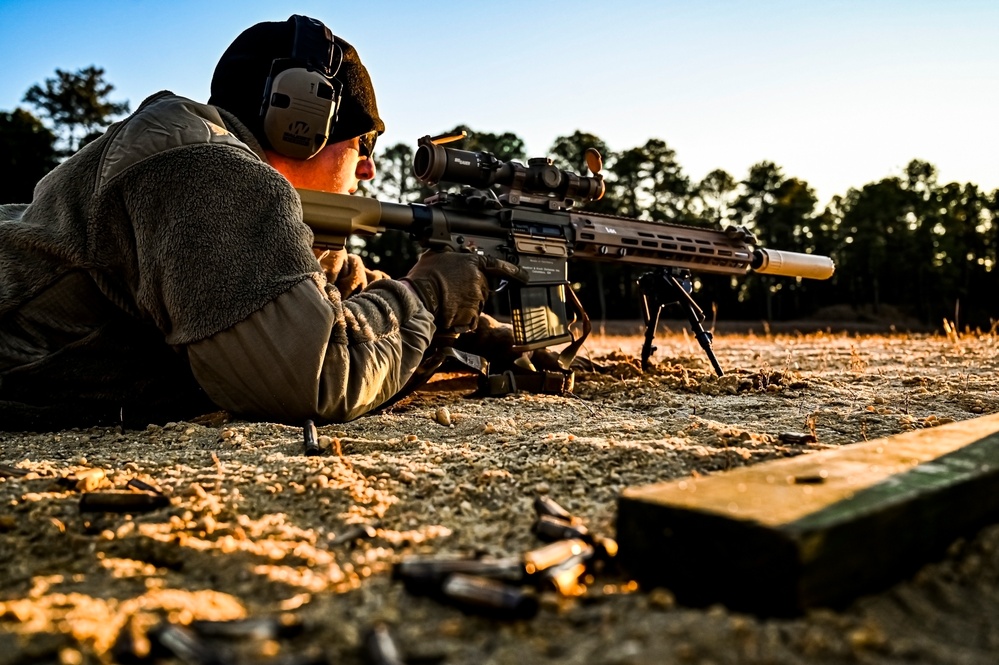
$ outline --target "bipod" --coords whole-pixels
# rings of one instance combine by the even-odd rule
[[[718,376],[723,376],[724,373],[712,349],[712,334],[706,331],[701,324],[705,318],[703,310],[699,307],[690,294],[692,290],[691,274],[688,270],[672,268],[659,268],[642,276],[637,280],[642,294],[644,307],[645,337],[641,359],[643,372],[649,369],[649,358],[657,350],[653,343],[662,309],[667,305],[678,304],[685,310],[694,335]]]

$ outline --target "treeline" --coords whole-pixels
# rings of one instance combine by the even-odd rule
[[[876,319],[904,327],[909,322],[938,327],[945,318],[956,325],[989,328],[998,317],[999,191],[985,192],[972,183],[939,183],[934,165],[913,159],[902,173],[845,192],[820,209],[813,189],[802,179],[785,174],[780,166],[766,160],[755,164],[740,178],[719,168],[697,182],[685,174],[674,151],[660,138],[617,153],[595,135],[578,132],[555,139],[547,154],[558,167],[586,174],[585,150],[594,146],[603,156],[607,193],[601,200],[583,205],[584,210],[713,228],[747,226],[765,247],[832,256],[838,269],[829,281],[798,280],[751,274],[744,278],[698,275],[695,296],[704,309],[714,308],[723,320],[783,320],[832,316]],[[636,282],[643,269],[616,265],[572,263],[569,276],[591,318],[634,319],[642,314]],[[366,184],[368,194],[390,201],[418,202],[430,194],[412,175],[413,148],[399,143],[379,152],[377,180]],[[393,274],[402,272],[417,252],[405,238],[387,236],[367,241],[361,252]],[[504,160],[526,160],[524,142],[514,134],[469,133],[468,139],[450,146],[491,153]]]
[[[54,77],[30,87],[21,100],[36,113],[22,108],[0,112],[0,166],[4,175],[0,180],[0,204],[30,202],[35,184],[60,162],[100,135],[115,119],[130,111],[128,102],[112,102],[108,98],[115,87],[104,80],[104,70],[93,65],[73,72],[56,69]]]
[[[698,275],[695,296],[701,306],[726,320],[786,320],[829,315],[888,318],[895,316],[937,327],[944,317],[962,326],[989,327],[998,316],[999,191],[985,192],[973,183],[939,183],[933,165],[913,159],[902,173],[846,191],[820,209],[813,189],[802,179],[785,174],[779,165],[761,160],[740,177],[717,169],[696,182],[684,172],[674,151],[662,139],[650,139],[643,145],[616,153],[595,135],[579,132],[555,139],[547,154],[558,167],[586,174],[585,149],[594,147],[603,155],[607,195],[582,207],[597,212],[716,228],[737,224],[751,229],[765,247],[832,256],[838,268],[833,279],[821,282],[752,275],[740,278]],[[23,101],[39,115],[20,108],[0,114],[0,165],[6,175],[0,182],[0,203],[28,202],[36,182],[64,158],[100,134],[112,121],[129,111],[128,103],[108,100],[113,87],[104,80],[104,70],[92,66],[73,73],[56,70],[56,77],[28,89]],[[635,319],[641,314],[636,282],[642,270],[623,266],[573,263],[569,277],[592,319]],[[413,147],[400,143],[377,152],[378,179],[365,185],[363,194],[400,202],[421,201],[432,193],[418,182],[412,172]],[[404,274],[419,251],[402,233],[387,233],[357,246],[368,261],[394,275]],[[502,160],[527,160],[524,142],[513,133],[478,133],[461,126],[470,136],[452,147],[492,153]]]

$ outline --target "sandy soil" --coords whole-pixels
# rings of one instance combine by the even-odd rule
[[[946,557],[882,593],[859,599],[843,611],[817,610],[793,619],[761,618],[714,608],[678,607],[668,590],[639,590],[623,576],[598,576],[580,598],[542,592],[538,616],[517,622],[484,617],[411,593],[391,577],[392,565],[406,555],[515,557],[542,544],[531,532],[534,497],[547,494],[584,520],[592,531],[613,535],[616,497],[626,487],[796,455],[999,411],[999,337],[989,335],[722,334],[714,344],[727,376],[714,378],[698,346],[685,334],[661,335],[653,372],[638,371],[639,337],[594,336],[585,349],[609,371],[578,374],[574,396],[521,394],[489,399],[466,399],[473,384],[468,376],[445,375],[389,411],[344,425],[321,427],[323,455],[306,457],[300,427],[227,420],[222,415],[138,431],[74,430],[50,434],[0,434],[0,464],[22,470],[0,470],[0,664],[123,662],[145,652],[147,629],[166,619],[180,626],[203,620],[288,616],[302,628],[296,635],[203,639],[221,663],[365,662],[363,639],[370,626],[384,622],[407,663],[497,664],[560,663],[994,663],[999,652],[999,526],[954,544]],[[80,512],[81,489],[123,488],[133,478],[157,486],[169,497],[169,506],[132,515]],[[818,441],[805,445],[781,444],[779,433],[814,431]],[[214,662],[196,651],[168,662]]]

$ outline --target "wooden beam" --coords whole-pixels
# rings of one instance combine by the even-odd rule
[[[618,501],[617,535],[622,565],[645,588],[661,586],[671,589],[682,603],[699,605],[721,602],[734,609],[764,614],[793,614],[814,606],[841,606],[862,593],[879,590],[907,576],[942,553],[957,538],[999,520],[999,413],[964,421],[710,475],[624,489]]]

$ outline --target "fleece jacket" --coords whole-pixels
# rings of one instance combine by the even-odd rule
[[[289,182],[268,164],[260,145],[234,115],[163,91],[145,100],[135,112],[60,165],[37,184],[31,204],[0,205],[0,429],[51,429],[81,424],[157,422],[223,407],[241,415],[295,423],[304,418],[341,421],[361,415],[396,394],[417,367],[434,333],[433,317],[404,283],[380,279],[345,301],[327,280],[312,250],[312,233],[302,220],[301,200]]]

